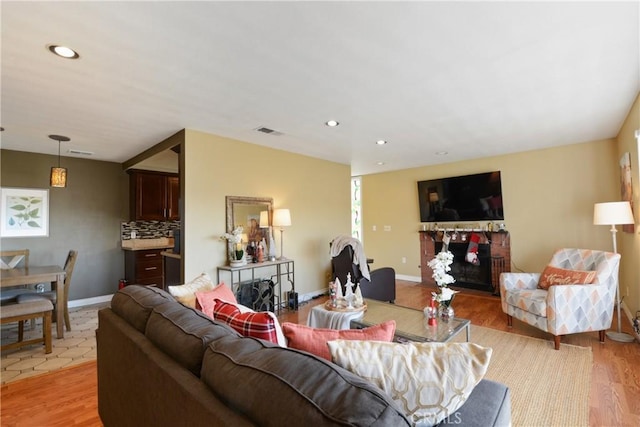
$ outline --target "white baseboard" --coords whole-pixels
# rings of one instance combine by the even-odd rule
[[[396,279],[413,282],[419,283],[423,282],[422,281],[421,277],[417,276],[401,275],[396,274]]]
[[[112,301],[113,294],[109,295],[105,295],[96,297],[74,300],[68,302],[68,307],[71,308],[81,307],[91,305],[103,303]]]
[[[298,299],[299,303],[311,301],[314,297],[317,297],[325,295],[328,291],[329,290],[317,290],[319,291],[314,291],[309,293],[301,294],[300,294]]]

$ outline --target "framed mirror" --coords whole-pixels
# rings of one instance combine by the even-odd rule
[[[259,197],[226,196],[226,224],[227,232],[231,233],[234,228],[241,225],[244,229],[243,233],[247,235],[247,242],[258,242],[264,238],[268,240],[268,228],[259,228],[260,214],[263,211],[268,211],[270,220],[272,215],[273,203],[273,198]]]

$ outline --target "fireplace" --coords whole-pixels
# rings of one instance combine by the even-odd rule
[[[497,232],[462,229],[446,230],[449,235],[457,235],[449,242],[449,250],[454,256],[451,274],[456,280],[453,286],[462,287],[482,291],[492,292],[495,296],[499,294],[499,279],[501,273],[510,271],[511,262],[510,251],[510,235],[506,230]],[[420,263],[422,283],[435,287],[435,282],[432,277],[432,271],[427,264],[442,249],[444,230],[424,230],[419,232],[420,238]],[[470,236],[473,232],[479,236],[478,249],[479,266],[468,263],[465,258],[469,245]]]
[[[478,244],[478,254],[479,264],[475,265],[466,261],[465,258],[468,248],[468,243],[455,243],[451,242],[449,245],[449,251],[455,256],[452,264],[450,273],[456,281],[453,286],[457,286],[485,291],[493,291],[491,272],[491,257],[489,244]],[[435,248],[436,254],[442,250],[443,242],[435,242]]]

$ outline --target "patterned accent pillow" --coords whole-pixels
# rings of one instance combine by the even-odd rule
[[[492,350],[472,343],[391,343],[371,341],[351,341],[338,340],[327,342],[334,363],[372,382],[383,390],[402,408],[412,423],[420,425],[434,425],[454,414],[457,409],[464,404],[477,384],[484,376],[489,365]]]
[[[235,305],[216,299],[213,314],[213,318],[218,321],[228,324],[233,329],[242,335],[261,339],[278,344],[278,339],[276,325],[273,317],[273,313],[265,312],[253,312],[242,313],[240,309]]]
[[[168,286],[169,293],[177,300],[187,306],[194,308],[196,307],[196,301],[195,292],[214,289],[214,284],[208,274],[205,272],[200,275],[191,281],[182,285],[176,286]]]
[[[196,302],[196,306],[195,308],[200,310],[209,317],[213,318],[213,312],[215,305],[215,298],[236,305],[238,304],[235,296],[229,287],[223,283],[221,283],[209,291],[199,291],[195,293]]]
[[[362,329],[350,329],[340,330],[317,328],[286,322],[282,323],[282,329],[287,341],[288,347],[302,350],[331,361],[331,355],[327,346],[327,342],[333,340],[373,340],[391,342],[393,339],[396,327],[396,322],[391,320],[377,325]]]
[[[570,270],[547,265],[540,277],[538,285],[538,288],[543,289],[548,289],[550,286],[557,285],[592,284],[596,276],[596,271]]]

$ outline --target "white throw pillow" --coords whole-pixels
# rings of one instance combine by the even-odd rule
[[[169,293],[180,302],[190,307],[195,308],[196,306],[196,300],[195,293],[199,291],[207,291],[212,290],[215,286],[210,277],[206,272],[205,272],[200,275],[191,281],[182,285],[176,286],[168,286]]]
[[[457,409],[464,404],[471,392],[486,373],[492,352],[492,348],[487,348],[471,343],[393,343],[374,341],[358,341],[336,340],[328,342],[333,362],[380,387],[402,408],[409,419],[416,425],[434,425],[454,414]]]

